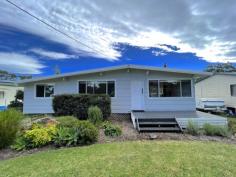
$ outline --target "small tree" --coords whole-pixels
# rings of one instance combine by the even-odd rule
[[[24,92],[21,90],[17,90],[15,97],[16,98],[12,101],[10,103],[8,106],[8,108],[15,108],[21,111],[23,111],[23,106]]]

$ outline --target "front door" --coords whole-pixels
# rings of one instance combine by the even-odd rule
[[[144,82],[142,81],[131,81],[131,109],[134,110],[144,110],[143,106],[144,98],[143,92]]]

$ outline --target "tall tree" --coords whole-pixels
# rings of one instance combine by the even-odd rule
[[[228,62],[229,63],[224,63],[212,64],[208,65],[206,69],[205,70],[205,71],[210,72],[216,73],[217,72],[236,72],[236,68],[233,64]]]

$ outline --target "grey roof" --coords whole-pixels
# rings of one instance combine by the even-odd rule
[[[27,79],[19,81],[18,83],[21,84],[29,83],[38,81],[42,81],[47,80],[60,78],[74,76],[87,74],[94,73],[111,71],[125,69],[135,69],[153,71],[158,71],[175,73],[188,74],[195,75],[193,76],[198,76],[202,77],[203,76],[207,76],[211,75],[211,73],[205,72],[196,72],[184,70],[179,70],[167,68],[155,67],[150,66],[132,65],[119,65],[121,66],[116,66],[101,68],[88,70],[82,71],[74,72],[63,74],[51,76],[44,77],[38,78]]]
[[[207,79],[216,75],[220,75],[231,76],[236,76],[236,72],[217,72],[213,73],[210,75],[203,77],[196,81],[196,83],[198,83],[202,81]]]
[[[0,80],[0,85],[11,86],[17,86],[17,85],[16,81],[6,80]]]

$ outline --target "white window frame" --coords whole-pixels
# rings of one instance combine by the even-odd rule
[[[55,93],[55,83],[38,83],[34,85],[34,91],[35,93],[34,92],[35,99],[52,99],[54,97]],[[45,86],[44,89],[44,97],[37,97],[37,85],[52,86],[54,87],[54,94],[53,95],[49,97],[45,97],[45,92],[46,94],[45,90]]]
[[[182,99],[187,98],[193,98],[193,80],[188,78],[174,79],[161,79],[151,78],[147,80],[147,95],[148,93],[147,97],[150,99],[173,99],[171,98],[175,99],[184,98]],[[176,82],[180,81],[180,93],[181,96],[177,97],[161,97],[160,94],[160,82],[164,82],[165,81],[176,81]],[[185,97],[187,96],[182,96],[182,83],[181,82],[183,80],[187,80],[191,81],[191,96]],[[149,82],[152,81],[154,81],[152,80],[158,81],[158,96],[156,97],[150,97],[149,88]]]
[[[79,93],[79,82],[86,82],[86,93],[84,94],[87,94],[87,82],[106,82],[107,83],[106,86],[106,93],[108,96],[108,82],[110,81],[114,82],[115,86],[114,90],[115,88],[115,96],[113,97],[109,97],[112,98],[112,99],[117,97],[117,91],[116,84],[116,80],[112,79],[106,80],[100,79],[98,80],[77,80],[77,93]]]

